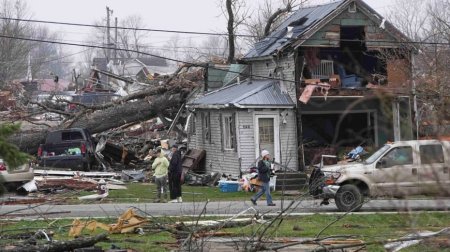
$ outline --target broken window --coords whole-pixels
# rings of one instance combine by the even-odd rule
[[[210,112],[205,112],[203,113],[202,114],[202,118],[203,136],[203,143],[208,142],[206,143],[211,143],[211,135],[210,116]]]
[[[235,140],[236,136],[235,129],[235,122],[234,113],[233,115],[227,114],[229,115],[223,115],[223,125],[222,123],[223,131],[223,142],[224,146],[222,146],[226,149],[234,149],[235,147]]]

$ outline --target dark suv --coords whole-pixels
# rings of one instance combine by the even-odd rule
[[[41,144],[38,150],[38,156],[39,166],[44,167],[65,168],[69,168],[73,170],[79,170],[90,171],[95,162],[94,149],[94,143],[88,130],[81,128],[70,128],[68,129],[53,131],[48,133],[44,144]]]

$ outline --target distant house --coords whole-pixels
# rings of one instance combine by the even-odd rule
[[[30,93],[36,93],[49,92],[47,93],[55,92],[59,92],[67,90],[71,82],[61,79],[58,78],[58,80],[52,79],[37,79],[30,81],[20,81],[20,82],[24,87],[25,90]]]
[[[70,82],[65,80],[59,79],[56,83],[54,79],[39,79],[41,80],[37,80],[38,90],[42,92],[60,92],[66,90],[67,90],[68,86],[69,86]]]
[[[111,72],[121,77],[127,78],[133,81],[145,82],[152,78],[152,74],[156,73],[161,74],[165,74],[173,72],[175,70],[173,66],[168,65],[165,59],[154,57],[147,57],[143,58],[129,58],[131,59],[121,58],[114,60],[115,64],[111,64],[108,68],[108,63],[106,58],[93,58],[93,68],[98,70],[107,72]],[[98,74],[98,72],[92,71],[91,78],[101,84],[108,84],[108,77],[105,75]]]
[[[405,140],[413,138],[412,129],[410,89],[411,57],[414,48],[409,47],[407,38],[363,1],[359,0],[341,0],[332,3],[298,9],[284,21],[268,36],[255,44],[241,61],[249,65],[251,80],[239,83],[213,91],[189,103],[195,119],[191,122],[190,146],[207,150],[207,169],[232,171],[237,174],[240,168],[246,168],[262,149],[269,149],[280,162],[296,169],[304,169],[304,165],[319,161],[315,157],[322,153],[337,154],[338,148],[345,149],[362,145],[372,147],[378,146],[390,140]],[[231,128],[236,127],[236,152],[232,153],[221,147],[225,137],[223,122],[223,114],[236,116]],[[263,85],[272,85],[272,91],[260,91]],[[252,106],[235,101],[252,99]]]

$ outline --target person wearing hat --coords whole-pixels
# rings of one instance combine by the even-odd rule
[[[270,155],[269,151],[265,150],[264,149],[261,153],[261,155],[262,159],[258,162],[258,177],[261,182],[262,182],[261,189],[250,199],[253,204],[253,205],[257,205],[256,201],[264,194],[266,195],[267,205],[270,206],[274,206],[276,205],[272,202],[272,198],[270,192],[270,185],[269,187],[270,176],[271,170]]]
[[[156,158],[153,162],[152,164],[152,168],[154,171],[155,183],[157,187],[157,197],[154,202],[166,202],[167,196],[167,179],[169,162],[162,151],[160,147],[156,151]],[[164,198],[161,198],[162,194],[164,194]]]
[[[173,145],[172,148],[172,156],[170,160],[169,167],[169,181],[170,199],[171,199],[170,203],[181,203],[182,201],[181,183],[182,183],[181,179],[182,173],[182,164],[181,153],[178,149],[178,145]]]

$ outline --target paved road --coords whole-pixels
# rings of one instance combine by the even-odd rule
[[[97,204],[71,205],[11,205],[0,206],[0,218],[35,218],[44,216],[48,218],[73,217],[116,217],[130,207],[135,207],[143,211],[148,215],[159,216],[175,216],[198,215],[203,209],[205,202],[187,203],[147,203]],[[363,206],[360,212],[377,212],[382,211],[386,212],[409,211],[450,211],[450,199],[436,199],[432,200],[371,200]],[[234,215],[252,206],[250,201],[223,201],[221,202],[208,202],[206,210],[206,215]],[[319,206],[320,200],[309,200],[294,203],[297,205],[293,214],[324,213],[338,213],[337,209],[333,203],[327,206]],[[258,206],[254,208],[263,213],[269,212],[276,214],[280,209],[281,201],[275,201],[277,207],[271,207],[265,206],[263,201],[260,201]],[[290,202],[284,201],[285,206]]]

